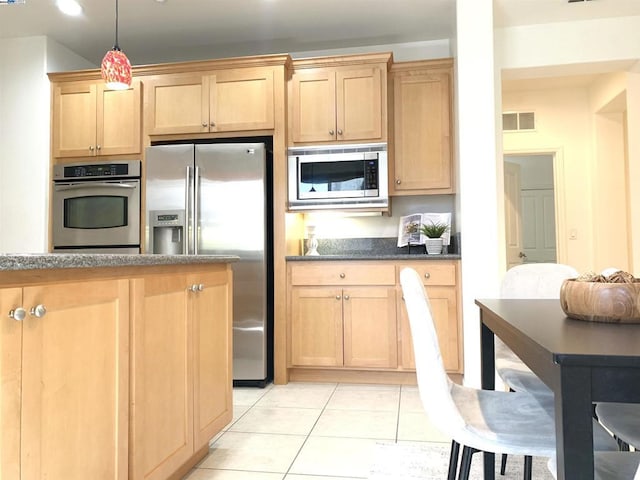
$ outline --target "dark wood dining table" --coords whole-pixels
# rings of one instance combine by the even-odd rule
[[[554,393],[557,452],[557,479],[562,480],[590,480],[594,478],[593,434],[592,418],[594,402],[617,402],[640,403],[640,324],[599,323],[568,318],[561,308],[559,300],[525,299],[478,299],[474,302],[480,307],[481,337],[481,380],[483,389],[495,389],[494,335],[496,335],[535,372]],[[484,453],[484,480],[493,480],[495,476],[495,455]]]

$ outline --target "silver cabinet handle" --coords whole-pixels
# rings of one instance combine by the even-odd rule
[[[399,179],[397,179],[396,182],[396,184],[399,184],[397,185],[401,184],[401,180]]]
[[[41,318],[45,316],[47,312],[46,308],[41,303],[30,309],[30,315],[34,316],[38,318]]]
[[[335,130],[329,130],[329,134],[332,136],[333,136],[335,132],[333,131]]]
[[[350,298],[350,296],[348,295],[344,295],[344,299],[347,300],[351,299]]]
[[[206,127],[204,128],[208,127],[208,123],[206,122],[202,122],[202,127]]]
[[[344,132],[340,129],[337,130],[338,135],[342,135],[343,133]]]
[[[10,318],[12,318],[17,321],[21,321],[25,319],[26,315],[26,311],[23,307],[18,307],[18,308],[10,310],[9,315]]]
[[[202,284],[198,284],[197,286],[197,290],[199,291],[203,291],[204,289],[204,285]]]
[[[198,290],[198,286],[197,284],[193,284],[187,289],[192,292],[197,292]]]
[[[340,278],[344,279],[346,275],[344,273],[340,273]]]
[[[90,145],[89,148],[90,151],[93,151],[94,150],[94,146],[92,145]]]
[[[211,122],[210,125],[211,127],[215,127],[216,126],[215,122]]]
[[[341,298],[341,296],[340,295],[336,295],[336,300],[340,300]]]
[[[96,147],[99,152],[101,149],[101,145],[97,145],[97,147]]]
[[[425,278],[428,279],[430,278],[430,273],[426,272],[424,275]]]

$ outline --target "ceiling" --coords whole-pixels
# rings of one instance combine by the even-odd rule
[[[306,52],[339,48],[449,39],[455,36],[455,0],[165,0],[119,0],[119,44],[134,65],[258,54]],[[53,0],[26,0],[26,5],[0,5],[0,38],[40,35],[46,35],[98,66],[105,51],[113,46],[115,29],[115,0],[79,0],[85,10],[81,17],[68,17],[58,11]],[[572,3],[562,0],[494,0],[495,26],[499,27],[640,14],[640,0],[594,0]]]

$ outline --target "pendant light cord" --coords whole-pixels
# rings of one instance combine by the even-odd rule
[[[118,43],[118,0],[116,0],[115,3],[116,8],[115,9],[115,39],[114,50],[120,50]]]

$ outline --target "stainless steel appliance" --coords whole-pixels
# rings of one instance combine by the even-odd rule
[[[146,220],[145,244],[147,253],[196,254],[232,254],[241,258],[233,264],[234,277],[233,324],[233,358],[234,384],[264,386],[272,376],[272,331],[273,315],[271,197],[271,164],[265,143],[225,143],[221,144],[179,144],[152,146],[146,149]]]
[[[140,253],[140,161],[118,161],[96,164],[80,163],[55,165],[53,169],[52,241],[54,252],[109,253]]]
[[[312,147],[298,147],[289,149],[288,158],[288,197],[290,210],[341,209],[388,208],[388,169],[386,144],[368,144],[364,145],[347,145]]]

